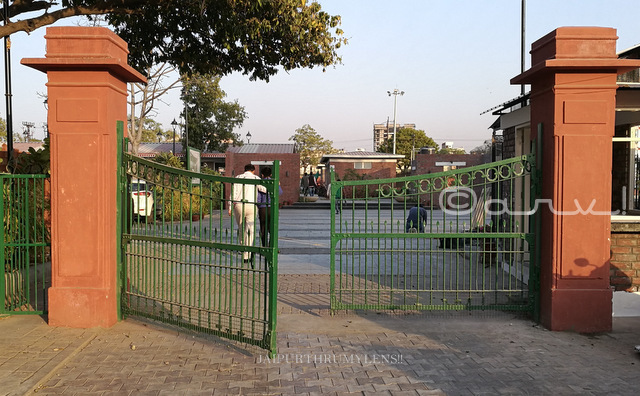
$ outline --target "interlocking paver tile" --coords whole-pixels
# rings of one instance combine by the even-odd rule
[[[640,358],[633,350],[633,346],[640,343],[640,318],[627,318],[617,323],[628,323],[607,335],[592,337],[577,334],[549,332],[525,319],[509,315],[450,317],[426,314],[407,315],[342,313],[332,316],[325,312],[318,313],[315,302],[302,292],[286,295],[287,303],[295,303],[299,313],[279,316],[278,353],[291,356],[298,354],[309,356],[310,362],[264,362],[265,351],[232,346],[226,341],[155,323],[130,319],[116,324],[113,328],[94,331],[48,327],[42,320],[15,317],[0,320],[0,396],[7,385],[27,393],[32,387],[40,394],[124,394],[129,395],[190,394],[332,394],[453,395],[502,395],[537,394],[583,395],[626,394],[640,386],[639,376]],[[327,276],[318,275],[311,277],[299,276],[283,279],[288,289],[326,294]],[[334,356],[379,357],[386,354],[402,355],[400,362],[335,361]],[[33,331],[21,333],[21,337],[6,337],[10,322],[27,324]],[[18,379],[33,377],[33,382],[21,384]],[[96,337],[81,349],[76,348],[94,336]]]

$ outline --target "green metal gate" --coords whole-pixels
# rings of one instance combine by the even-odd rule
[[[438,173],[379,180],[336,180],[336,175],[331,173],[331,309],[458,310],[490,309],[535,311],[537,304],[537,262],[535,230],[536,225],[535,202],[537,179],[534,154],[488,164]]]
[[[120,183],[122,216],[122,233],[121,306],[124,315],[138,315],[258,346],[275,354],[276,340],[276,309],[278,189],[278,162],[273,163],[274,180],[248,180],[197,173],[170,167],[123,153]],[[266,246],[261,246],[260,239],[253,235],[248,245],[243,244],[243,231],[249,231],[248,227],[236,225],[235,214],[228,214],[225,189],[240,183],[256,188],[263,185],[271,198],[270,215],[270,237]],[[255,202],[243,202],[243,207],[255,206]]]
[[[29,175],[21,174],[0,174],[2,193],[0,205],[0,216],[3,220],[3,232],[0,236],[0,249],[3,253],[0,257],[0,314],[43,314],[47,312],[47,290],[50,285],[51,273],[50,244],[50,211],[49,178],[42,174]]]

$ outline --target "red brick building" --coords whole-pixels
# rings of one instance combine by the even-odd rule
[[[262,167],[271,165],[274,160],[280,160],[280,184],[283,190],[283,194],[280,198],[280,202],[287,206],[298,201],[299,194],[300,172],[300,157],[299,153],[295,152],[295,146],[292,142],[291,144],[245,144],[239,147],[229,147],[225,154],[225,176],[234,177],[243,173],[245,164],[253,163],[256,167],[256,175]],[[228,198],[229,189],[227,188],[225,193]]]
[[[184,148],[181,141],[179,141],[174,144],[171,142],[160,142],[156,143],[150,142],[146,142],[140,143],[138,150],[138,156],[142,158],[153,159],[157,154],[164,153],[171,153],[184,162]],[[201,168],[206,168],[220,172],[221,174],[224,172],[225,160],[225,153],[204,151],[200,153]]]
[[[412,168],[412,175],[435,173],[450,170],[468,167],[482,164],[490,161],[490,157],[480,154],[436,154],[418,153]]]
[[[361,150],[350,152],[324,155],[321,159],[321,163],[324,167],[322,176],[323,180],[329,180],[329,169],[334,169],[338,178],[343,179],[346,173],[354,172],[361,176],[365,175],[372,179],[392,178],[396,177],[396,165],[398,160],[404,158],[404,155],[373,152]]]
[[[490,155],[482,154],[440,154],[418,153],[412,165],[411,175],[417,175],[428,174],[441,172],[480,165],[484,163],[490,162]],[[440,193],[434,193],[430,198],[432,200],[423,202],[426,205],[439,205],[441,201],[440,198]],[[476,194],[482,194],[482,188],[474,188]]]

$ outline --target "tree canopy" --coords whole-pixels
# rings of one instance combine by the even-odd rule
[[[185,104],[187,112],[186,118],[187,122],[188,142],[189,146],[200,150],[217,151],[225,151],[229,145],[240,144],[240,138],[238,134],[233,133],[234,128],[241,126],[246,118],[245,110],[237,101],[225,102],[226,93],[219,87],[220,76],[193,74],[195,75],[182,77],[182,99]]]
[[[144,120],[141,138],[141,142],[147,142],[149,143],[158,142],[159,138],[158,137],[158,133],[160,133],[160,140],[165,139],[166,133],[162,129],[160,123],[154,120],[149,118],[145,118]]]
[[[179,69],[180,74],[207,73],[222,75],[237,71],[250,75],[251,79],[267,80],[281,68],[286,71],[298,68],[326,67],[341,62],[336,50],[347,42],[340,27],[340,16],[333,16],[323,11],[317,2],[305,0],[236,0],[232,1],[214,0],[8,0],[10,22],[0,27],[0,38],[21,31],[28,33],[62,19],[75,16],[95,17],[103,15],[118,35],[129,43],[129,63],[142,72],[155,64],[170,63]]]
[[[309,124],[306,124],[300,128],[296,129],[295,134],[288,139],[295,142],[297,149],[300,154],[300,164],[302,168],[306,170],[310,166],[314,167],[318,165],[323,155],[337,152],[337,150],[333,148],[333,141],[324,138],[315,131]]]
[[[406,170],[411,166],[412,150],[427,147],[433,147],[437,148],[436,142],[431,138],[427,136],[424,130],[420,130],[409,128],[401,128],[397,130],[396,145],[396,154],[400,154],[405,156],[405,158],[398,161],[398,167],[402,170]],[[393,153],[393,138],[391,137],[378,147],[378,151],[385,153]]]
[[[448,148],[443,148],[438,151],[437,153],[440,154],[466,154],[466,151],[462,148],[450,148],[446,147]]]
[[[161,164],[170,166],[176,168],[184,168],[183,162],[177,157],[171,153],[164,152],[156,154],[152,161],[154,161]]]

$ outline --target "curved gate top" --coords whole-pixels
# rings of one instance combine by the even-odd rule
[[[337,180],[335,173],[331,173],[331,309],[463,310],[488,309],[533,311],[537,305],[537,260],[535,252],[536,219],[533,210],[538,182],[534,154],[487,164],[439,173],[378,180]]]

